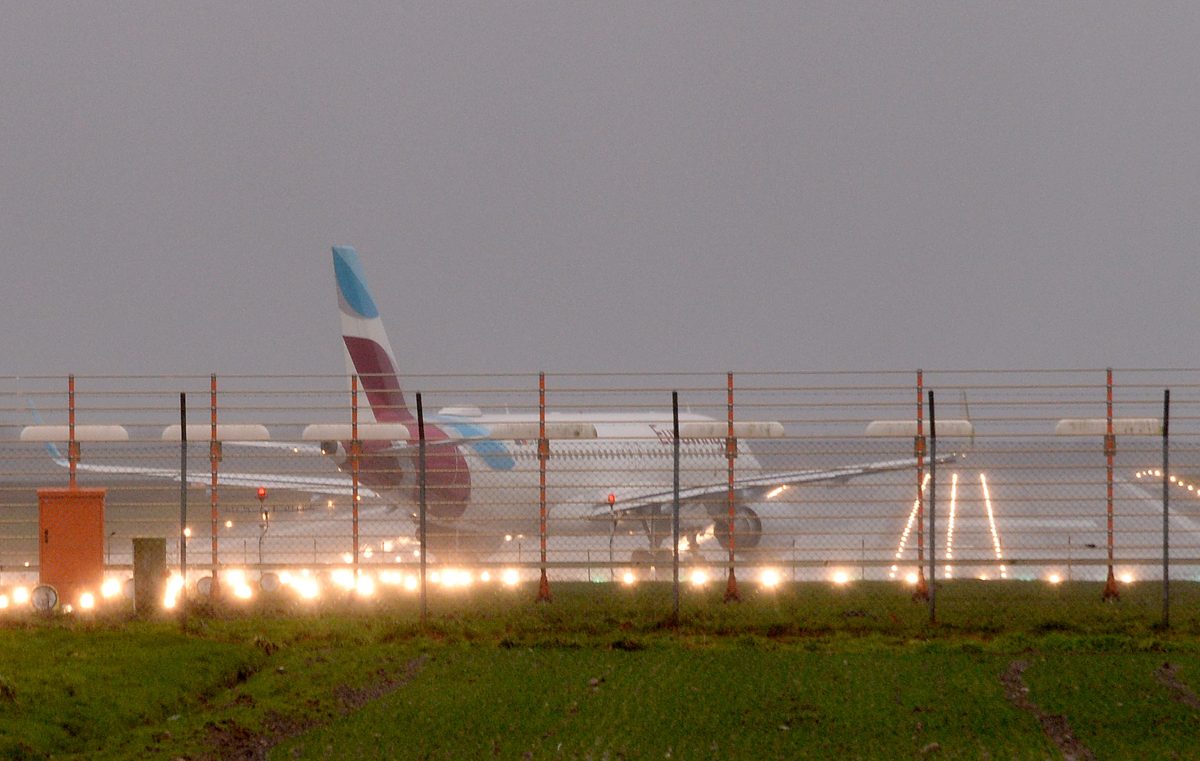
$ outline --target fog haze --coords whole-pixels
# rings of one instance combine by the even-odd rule
[[[0,375],[131,373],[339,373],[342,360],[329,246],[356,246],[405,372],[741,370],[1196,366],[1200,167],[1200,11],[1194,4],[533,3],[333,4],[204,3],[4,4],[0,40],[0,246]]]

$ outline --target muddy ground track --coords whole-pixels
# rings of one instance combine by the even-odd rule
[[[274,714],[267,716],[260,731],[254,731],[231,720],[209,726],[206,742],[206,751],[198,757],[198,761],[265,761],[273,748],[282,742],[323,725],[301,715],[289,716]],[[372,681],[360,688],[351,688],[341,684],[333,692],[339,715],[344,716],[362,708],[370,702],[391,694],[416,678],[428,660],[428,656],[423,655],[406,662],[402,669],[395,671],[379,670]]]
[[[1154,673],[1155,677],[1169,692],[1172,699],[1196,710],[1200,710],[1200,697],[1187,685],[1178,679],[1176,666],[1169,662],[1164,662]]]
[[[1004,688],[1006,698],[1015,706],[1033,715],[1038,721],[1047,737],[1056,745],[1067,761],[1095,759],[1095,755],[1073,734],[1065,717],[1061,715],[1047,713],[1030,700],[1028,686],[1024,683],[1023,674],[1030,664],[1025,660],[1016,660],[1011,662],[1000,678]],[[1165,661],[1154,673],[1156,680],[1166,688],[1173,700],[1200,711],[1200,697],[1187,685],[1178,679],[1176,665]]]
[[[1033,715],[1038,721],[1046,735],[1060,751],[1066,761],[1094,761],[1095,755],[1074,736],[1065,717],[1057,714],[1048,714],[1037,706],[1029,697],[1029,689],[1024,681],[1023,674],[1030,664],[1027,660],[1013,660],[1000,678],[1003,685],[1006,698],[1016,707]]]

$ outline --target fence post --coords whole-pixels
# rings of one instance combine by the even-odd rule
[[[217,377],[215,373],[210,375],[210,517],[211,571],[212,586],[209,595],[216,594],[217,586],[217,571],[219,554],[218,535],[218,468],[221,457],[221,445],[217,438]],[[181,429],[186,437],[186,428],[185,421],[181,420]],[[186,589],[186,574],[181,574],[185,582]]]
[[[1162,628],[1169,628],[1169,522],[1168,518],[1169,506],[1169,428],[1170,390],[1165,388],[1163,400],[1162,434],[1162,498],[1163,512],[1162,523],[1163,533],[1162,604]]]
[[[930,389],[928,396],[930,431],[930,472],[929,527],[930,537],[928,598],[931,624],[936,624],[936,524],[937,440],[936,423],[934,399],[934,392]]]
[[[735,481],[734,464],[737,453],[737,441],[734,434],[734,377],[732,372],[727,372],[727,429],[726,446],[728,487],[727,492],[729,559],[726,589],[724,595],[724,602],[740,602],[741,598],[737,583],[735,569]],[[793,571],[795,569],[793,557]]]
[[[924,467],[926,452],[926,437],[924,433],[923,416],[923,371],[919,368],[916,372],[916,435],[914,441],[914,455],[916,463],[917,489],[916,488],[917,510],[916,522],[917,526],[917,583],[912,596],[912,600],[929,600],[929,594],[923,566],[924,562]]]
[[[75,435],[75,376],[71,373],[68,377],[68,437],[69,489],[75,489],[77,485],[76,475],[77,471],[77,464],[80,458],[80,446]]]
[[[679,618],[679,556],[680,528],[679,524],[680,504],[680,435],[678,409],[678,391],[672,391],[673,437],[673,486],[672,521],[672,578],[673,602],[672,623],[678,626]]]
[[[1111,367],[1106,369],[1106,390],[1107,394],[1106,413],[1106,433],[1104,441],[1104,450],[1106,458],[1107,520],[1107,577],[1102,596],[1103,601],[1120,599],[1114,572],[1114,520],[1113,513],[1114,491],[1114,459],[1116,446],[1113,422],[1113,375]]]
[[[182,600],[180,606],[181,610],[186,609],[186,550],[187,538],[186,534],[187,518],[187,421],[186,392],[181,392],[179,396],[180,422],[181,427],[180,450],[180,523],[179,527],[180,557],[180,574],[185,583],[181,593]],[[214,567],[213,583],[213,592],[216,592],[216,578]]]
[[[419,565],[420,591],[420,624],[423,629],[427,623],[427,488],[426,465],[426,440],[422,397],[421,392],[416,392],[416,401],[418,420],[418,469],[419,491],[419,526],[418,531],[420,560]]]
[[[547,573],[547,501],[546,468],[550,453],[549,442],[546,434],[545,419],[545,372],[539,372],[539,429],[538,448],[539,470],[539,530],[540,552],[540,576],[536,602],[551,602],[551,597]]]
[[[358,375],[351,375],[351,432],[350,453],[352,484],[352,533],[353,575],[356,593],[359,579],[359,479],[360,457],[362,449],[358,426]]]

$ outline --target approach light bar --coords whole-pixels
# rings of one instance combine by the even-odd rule
[[[742,421],[733,423],[733,436],[737,438],[749,439],[782,438],[785,433],[783,424],[779,422]],[[680,423],[680,438],[689,439],[709,439],[726,438],[729,434],[729,426],[727,422],[713,421],[694,421]]]
[[[411,437],[409,428],[403,424],[393,423],[360,423],[357,427],[358,440],[408,441]],[[312,424],[305,427],[300,438],[306,441],[348,441],[353,439],[353,427],[349,424]]]
[[[74,440],[78,442],[124,442],[129,440],[129,433],[122,425],[75,425],[74,430]],[[25,442],[52,443],[71,441],[70,429],[69,425],[32,425],[23,427],[20,434],[20,441]]]
[[[1055,426],[1056,435],[1073,436],[1103,436],[1108,434],[1108,424],[1106,418],[1095,418],[1091,419],[1060,419]],[[1112,431],[1114,435],[1161,436],[1162,432],[1161,420],[1154,418],[1113,418],[1112,423]]]
[[[220,441],[266,441],[271,438],[266,427],[260,424],[217,424],[215,440]],[[188,424],[186,428],[187,437],[189,441],[213,440],[213,433],[211,424]],[[180,441],[181,427],[178,423],[164,428],[161,435],[161,441]]]
[[[866,427],[865,435],[875,437],[896,437],[913,438],[918,436],[917,421],[911,420],[878,420],[870,422]],[[974,426],[969,420],[961,419],[938,419],[936,423],[937,434],[939,438],[957,437],[962,438],[972,438],[975,434]],[[921,435],[930,436],[931,432],[930,420],[923,420],[922,424]]]

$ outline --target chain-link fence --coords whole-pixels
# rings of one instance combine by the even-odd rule
[[[1076,370],[430,376],[383,378],[229,376],[0,378],[0,591],[37,582],[45,541],[39,530],[38,490],[76,486],[105,488],[102,547],[106,575],[123,580],[131,574],[133,537],[165,537],[170,568],[185,570],[189,585],[215,575],[251,589],[259,578],[311,590],[326,582],[406,587],[529,580],[622,583],[672,579],[676,566],[685,583],[742,583],[890,581],[922,591],[934,579],[1104,580],[1113,594],[1127,581],[1170,578],[1195,580],[1200,572],[1200,509],[1196,370]]]

